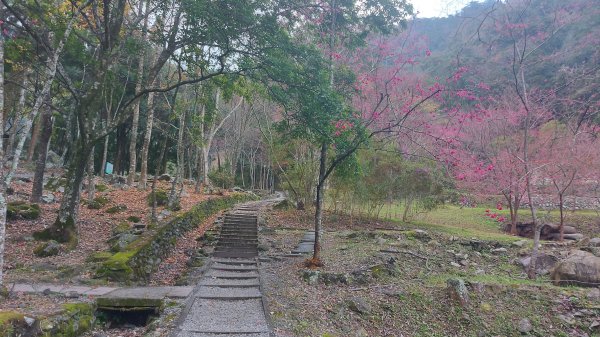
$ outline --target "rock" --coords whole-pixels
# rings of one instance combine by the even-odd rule
[[[468,266],[469,264],[468,260],[460,260],[459,263],[459,265],[464,266]]]
[[[57,188],[57,192],[62,193],[66,192],[65,191],[65,188],[62,186],[61,186]]]
[[[572,325],[576,323],[576,320],[572,317],[561,314],[560,314],[556,317],[559,319],[563,322],[568,325]]]
[[[145,230],[147,226],[145,225],[147,224],[139,223],[135,223],[134,225],[133,223],[133,228],[136,229],[141,230]]]
[[[528,240],[518,240],[520,241],[516,241],[512,243],[513,246],[518,247],[522,247],[528,243]]]
[[[475,272],[475,275],[485,275],[485,270],[481,269],[477,269]]]
[[[120,252],[125,251],[128,245],[133,242],[138,238],[138,236],[130,233],[125,232],[127,233],[122,233],[117,236],[116,239],[111,240],[112,242],[111,247],[111,251],[116,252]]]
[[[35,323],[36,322],[35,318],[31,318],[31,317],[26,316],[25,315],[24,320],[29,327],[32,327]]]
[[[458,253],[454,255],[457,260],[467,260],[468,258],[468,254],[464,253],[465,254]]]
[[[411,232],[412,236],[421,241],[426,242],[430,241],[431,239],[431,237],[428,232],[423,230],[417,229],[416,229]]]
[[[461,266],[461,265],[455,262],[450,262],[450,265],[454,267],[460,268]]]
[[[573,240],[578,241],[584,239],[584,235],[582,234],[576,233],[574,234],[564,234],[563,236],[565,240]]]
[[[47,153],[46,160],[46,168],[53,168],[62,166],[62,162],[61,158],[58,154],[51,150],[50,149]]]
[[[42,257],[46,257],[58,255],[60,252],[62,247],[61,246],[58,242],[54,240],[39,244],[34,250],[34,254],[37,256]]]
[[[589,329],[593,331],[593,330],[600,329],[600,321],[598,320],[594,320],[596,321],[593,321],[589,327]]]
[[[591,253],[580,250],[573,250],[565,260],[560,262],[554,269],[551,276],[556,285],[567,285],[590,286],[595,286],[600,285],[600,258]]]
[[[69,291],[64,294],[64,296],[67,298],[75,299],[73,298],[79,298],[79,293],[75,291]]]
[[[326,285],[339,284],[349,284],[351,280],[350,276],[348,274],[342,273],[321,273],[319,277],[319,280]]]
[[[600,288],[593,288],[587,293],[586,298],[587,296],[588,300],[595,301],[599,301],[600,299]]]
[[[600,238],[592,238],[591,240],[590,238],[588,245],[591,247],[600,247]]]
[[[469,298],[468,291],[466,287],[465,282],[461,279],[448,279],[446,282],[448,292],[451,298],[458,301],[462,306],[466,306],[469,302]]]
[[[555,266],[558,261],[558,257],[548,254],[540,253],[537,257],[535,266],[536,270],[536,274],[541,275],[545,275],[549,273],[551,269]],[[517,264],[521,265],[526,272],[528,270],[531,263],[531,258],[530,256],[518,260]]]
[[[48,194],[46,194],[41,197],[42,202],[47,204],[54,203],[56,199],[54,195],[50,193]]]
[[[358,297],[354,297],[349,300],[348,304],[348,308],[353,311],[360,314],[367,315],[371,312],[372,309],[370,305],[362,298]]]
[[[105,333],[101,332],[96,332],[91,336],[94,337],[108,337]]]
[[[525,318],[524,318],[520,320],[518,324],[518,331],[522,334],[527,334],[533,330],[533,327],[529,319]]]
[[[580,249],[589,252],[598,257],[600,257],[600,247],[583,247]]]
[[[302,274],[302,279],[310,285],[315,285],[318,283],[319,279],[320,272],[319,271],[311,270],[304,270]]]
[[[503,248],[497,248],[492,250],[491,252],[494,253],[506,253],[508,250],[507,249],[502,247]]]
[[[159,182],[160,181],[167,181],[167,182],[172,180],[172,177],[168,174],[163,174],[158,177]]]

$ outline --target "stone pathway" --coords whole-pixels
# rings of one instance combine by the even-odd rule
[[[310,230],[305,233],[299,244],[291,253],[292,255],[311,254],[314,252],[315,235],[315,231],[314,230]]]
[[[244,204],[236,208],[225,215],[219,239],[207,270],[196,286],[181,317],[179,327],[172,333],[173,337],[270,337],[271,335],[265,308],[265,302],[261,290],[258,266],[258,217],[260,209],[271,205],[278,200],[271,200]]]
[[[166,287],[138,287],[128,288],[106,287],[94,287],[67,285],[46,284],[8,284],[8,288],[10,292],[33,293],[55,293],[73,297],[86,296],[124,296],[126,293],[128,297],[135,296],[143,297],[147,294],[154,294],[151,296],[159,296],[162,298],[185,298],[192,293],[193,287],[178,286]]]

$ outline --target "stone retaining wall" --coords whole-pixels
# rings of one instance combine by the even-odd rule
[[[187,212],[178,216],[162,227],[152,236],[138,239],[129,245],[127,250],[113,255],[104,262],[97,272],[97,276],[107,278],[114,281],[143,283],[147,282],[151,274],[157,269],[161,262],[175,246],[177,239],[189,231],[197,227],[210,217],[218,212],[231,207],[238,203],[256,199],[253,195],[244,193],[235,193],[225,197],[210,199],[200,203]]]

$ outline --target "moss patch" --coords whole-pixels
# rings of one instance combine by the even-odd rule
[[[110,214],[114,214],[119,213],[123,211],[127,210],[127,206],[125,205],[118,205],[110,207],[106,211],[106,213]]]
[[[107,203],[108,205],[109,199],[105,196],[98,196],[100,197],[96,197],[92,202],[88,204],[88,208],[91,209],[100,209],[106,205]]]
[[[65,222],[61,222],[58,218],[53,225],[47,228],[42,231],[34,232],[33,235],[34,239],[44,241],[54,240],[61,243],[66,243],[69,249],[74,249],[77,245],[78,240],[77,236],[75,223],[72,217],[68,217]]]
[[[0,337],[9,337],[13,335],[13,332],[24,325],[26,325],[23,314],[13,311],[2,311],[0,314]]]
[[[31,220],[39,218],[41,211],[39,205],[35,204],[31,204],[21,201],[14,202],[8,203],[7,208],[7,219],[12,220],[20,219],[24,219]]]
[[[156,199],[156,205],[159,206],[163,206],[167,204],[168,200],[168,196],[166,191],[162,190],[157,190],[154,192],[152,192],[148,194],[147,199],[148,206],[153,206],[154,200],[155,197]]]

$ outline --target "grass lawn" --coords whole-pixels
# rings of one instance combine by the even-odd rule
[[[511,236],[503,233],[499,222],[484,215],[487,209],[508,219],[510,215],[508,209],[498,210],[493,207],[461,207],[454,205],[443,205],[431,211],[413,214],[406,223],[401,220],[404,209],[403,204],[392,204],[390,208],[387,204],[381,212],[380,216],[406,227],[424,229],[430,229],[456,236],[506,242],[516,241],[524,238]],[[589,236],[600,236],[600,216],[598,212],[589,210],[566,211],[566,224],[575,224],[580,231]],[[560,215],[558,210],[539,211],[538,216],[543,222],[559,222]],[[531,221],[531,217],[528,209],[520,209],[519,214],[519,221]]]

